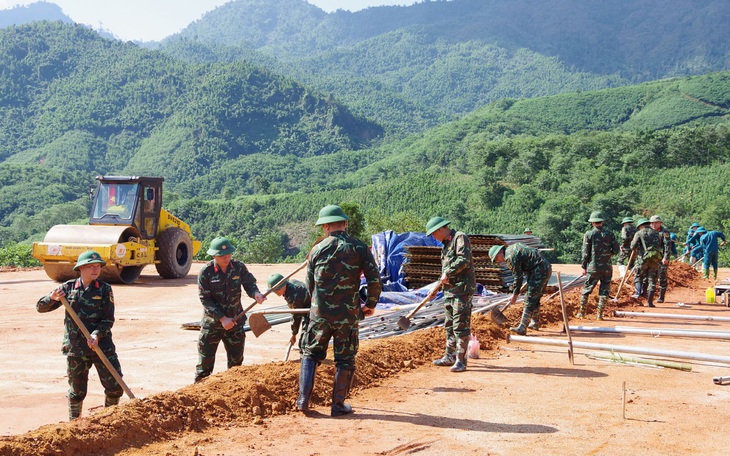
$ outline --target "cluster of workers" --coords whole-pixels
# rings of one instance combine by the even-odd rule
[[[226,237],[212,240],[207,253],[214,258],[200,270],[198,277],[199,297],[204,309],[198,344],[198,360],[194,381],[200,382],[212,373],[218,346],[223,341],[229,368],[242,365],[245,340],[244,324],[246,319],[242,306],[242,290],[260,305],[271,291],[282,297],[292,309],[311,308],[308,314],[293,316],[290,344],[294,344],[298,333],[301,358],[297,409],[307,414],[318,365],[326,358],[328,346],[332,340],[336,368],[332,392],[331,417],[352,413],[352,408],[345,402],[355,373],[355,359],[359,344],[359,321],[373,314],[382,289],[377,265],[367,244],[347,234],[348,217],[338,205],[328,205],[321,209],[316,223],[325,234],[311,249],[306,259],[306,283],[284,277],[277,273],[267,279],[268,290],[262,294],[244,263],[232,258],[235,248]],[[114,301],[111,286],[99,279],[101,269],[106,263],[97,252],[90,250],[80,255],[74,268],[81,277],[66,282],[38,301],[37,310],[45,313],[59,308],[65,298],[90,335],[87,339],[67,311],[62,351],[67,358],[69,420],[79,418],[87,391],[88,375],[92,365],[96,367],[105,392],[105,406],[117,405],[124,391],[115,377],[121,378],[121,369],[111,334],[114,317]],[[619,254],[619,266],[627,265],[635,271],[635,297],[640,296],[646,281],[647,304],[652,307],[656,278],[660,286],[659,302],[663,301],[666,288],[666,268],[673,244],[671,235],[662,226],[661,216],[637,220],[635,228],[631,218],[624,218],[620,246],[613,233],[603,228],[604,219],[600,212],[593,212],[588,220],[593,227],[583,237],[582,266],[587,278],[582,292],[578,317],[584,318],[588,296],[600,282],[597,319],[601,320],[613,271],[612,256]],[[437,285],[443,290],[446,341],[444,356],[433,361],[436,366],[448,366],[453,373],[467,370],[467,350],[471,328],[472,299],[477,289],[470,242],[467,235],[450,227],[450,222],[442,217],[433,217],[426,223],[426,233],[442,243],[442,273]],[[552,273],[552,266],[537,249],[520,243],[509,245],[493,245],[488,252],[492,262],[507,265],[515,279],[510,305],[514,303],[526,284],[523,312],[519,324],[509,330],[524,336],[528,329],[539,329],[540,300]],[[696,245],[704,245],[705,277],[710,263],[717,270],[718,239],[725,243],[725,236],[719,231],[708,231],[694,224],[688,233],[685,250],[697,259]],[[113,375],[99,356],[105,356],[117,375]],[[366,293],[360,292],[363,276]]]

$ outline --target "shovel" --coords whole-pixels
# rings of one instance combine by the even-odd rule
[[[286,362],[288,361],[293,344],[290,341],[287,346],[287,347],[283,361]]]
[[[423,301],[420,302],[408,315],[399,317],[397,324],[401,329],[405,331],[409,329],[411,323],[410,319],[415,315],[418,310],[428,302],[435,297],[438,292],[441,288],[441,284],[440,283],[432,289]]]
[[[560,276],[560,272],[557,272],[558,288],[558,292],[559,292],[563,318],[568,339],[568,354],[571,365],[574,365],[572,338],[570,332],[566,309],[563,293],[561,280]]]
[[[263,295],[264,297],[280,286],[290,278],[302,269],[307,266],[307,261],[302,262],[295,270],[285,277],[283,278],[272,287],[267,290]],[[234,322],[236,322],[241,318],[257,304],[257,301],[253,300],[255,301],[251,304],[240,313],[233,318]]]
[[[103,363],[129,398],[134,399],[135,397],[118,372],[113,366],[101,349],[96,344],[93,348]],[[78,315],[67,300],[65,296],[61,296],[60,300],[67,312],[71,317],[87,340],[91,339],[91,334],[81,320]]]
[[[248,324],[255,337],[259,337],[263,333],[271,328],[271,325],[265,317],[264,314],[308,314],[311,310],[308,308],[303,308],[299,309],[266,310],[250,313]]]
[[[633,268],[627,272],[623,277],[621,281],[616,295],[612,300],[612,302],[618,302],[618,298],[622,289],[624,284],[633,271],[635,269]],[[632,249],[632,251],[627,264],[629,264],[630,265],[634,257],[636,251]]]

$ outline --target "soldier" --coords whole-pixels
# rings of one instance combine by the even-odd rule
[[[355,371],[355,359],[359,344],[359,320],[373,314],[382,289],[378,269],[370,249],[361,241],[346,234],[348,217],[338,205],[328,205],[321,209],[316,225],[321,226],[326,237],[311,250],[307,262],[307,278],[306,285],[311,295],[310,321],[305,331],[299,381],[299,395],[296,401],[297,409],[306,413],[309,409],[309,400],[313,388],[316,368],[326,357],[329,340],[333,340],[334,359],[336,368],[332,396],[331,417],[351,413],[353,409],[345,402]],[[361,307],[359,289],[361,274],[364,274],[367,285],[367,301],[365,307]]]
[[[668,263],[668,252],[664,247],[664,238],[656,231],[651,228],[649,220],[642,218],[637,221],[638,230],[631,244],[631,249],[636,251],[637,263],[637,272],[634,279],[635,293],[632,297],[639,298],[642,293],[642,282],[647,280],[647,307],[655,307],[653,300],[655,288],[655,284],[658,274],[659,263]]]
[[[284,278],[281,274],[275,273],[270,276],[267,282],[269,289],[279,296],[283,296],[289,308],[294,309],[306,309],[311,308],[311,296],[305,284],[297,280],[291,279],[287,280],[278,287],[274,289],[270,288],[278,283]],[[292,334],[290,340],[292,345],[296,342],[296,338],[301,328],[307,328],[309,321],[309,314],[295,314],[292,319],[291,328]],[[304,350],[301,336],[299,346],[300,352]]]
[[[530,237],[533,233],[533,230],[532,232],[531,228],[525,228],[523,232],[524,235],[530,235]]]
[[[659,233],[663,240],[665,252],[663,252],[665,257],[669,260],[671,253],[672,241],[670,232],[662,226],[662,218],[658,215],[654,215],[649,220],[652,228]],[[659,292],[659,296],[656,303],[663,303],[668,285],[668,280],[667,276],[668,268],[668,263],[661,262],[659,265],[658,274]]]
[[[636,232],[636,228],[633,224],[634,220],[630,217],[624,217],[622,221],[620,253],[618,257],[617,264],[619,267],[620,276],[622,277],[626,274],[627,270],[631,270],[633,266],[634,260],[632,260],[630,264],[624,264],[630,256],[630,245]]]
[[[443,357],[433,361],[436,366],[451,366],[450,371],[455,372],[461,372],[466,370],[467,362],[467,349],[471,332],[470,328],[472,303],[472,298],[476,291],[475,269],[472,258],[470,240],[466,234],[449,228],[449,221],[441,217],[432,217],[426,225],[426,234],[430,235],[443,244],[441,255],[442,269],[442,274],[439,280],[443,288],[445,319],[444,327],[446,332],[446,349]]]
[[[700,238],[700,244],[702,247],[704,252],[703,271],[703,277],[708,280],[709,276],[709,271],[711,265],[713,269],[714,279],[717,279],[718,258],[719,254],[719,247],[726,245],[726,240],[725,235],[720,231],[712,230],[709,231]],[[718,239],[722,239],[722,242],[718,243]]]
[[[611,257],[619,252],[619,246],[612,232],[603,229],[603,217],[601,211],[595,211],[590,214],[589,221],[593,228],[584,234],[582,248],[582,258],[581,262],[583,273],[588,276],[581,294],[579,312],[575,317],[584,319],[588,298],[599,281],[599,299],[597,309],[596,320],[603,320],[603,310],[608,299],[613,270]]]
[[[204,308],[198,344],[199,361],[196,367],[195,382],[201,381],[212,373],[215,361],[215,356],[219,343],[223,342],[227,354],[228,368],[242,365],[244,354],[245,335],[244,328],[245,316],[238,320],[233,319],[242,312],[241,295],[242,287],[250,297],[260,304],[267,298],[259,292],[255,278],[242,262],[231,258],[236,249],[226,237],[219,237],[212,240],[207,253],[214,258],[200,270],[198,277],[199,297]]]
[[[527,286],[522,317],[520,323],[517,327],[511,327],[510,331],[520,335],[525,335],[529,324],[530,329],[539,329],[539,313],[540,301],[552,273],[552,268],[549,262],[541,256],[540,252],[535,248],[529,247],[521,243],[516,243],[507,247],[503,245],[495,245],[490,248],[489,255],[492,262],[499,263],[506,263],[508,268],[512,271],[515,279],[513,294],[509,306],[515,302],[521,290],[523,282],[523,275],[526,279]]]
[[[69,314],[65,314],[64,323],[65,329],[62,352],[67,358],[67,372],[69,387],[68,396],[69,420],[73,420],[81,416],[83,402],[87,394],[89,369],[94,365],[105,392],[105,407],[116,405],[123,393],[123,389],[94,350],[94,345],[100,349],[120,376],[122,375],[120,365],[112,338],[111,329],[114,323],[114,301],[111,286],[107,283],[98,279],[102,267],[107,264],[96,251],[89,250],[79,255],[77,262],[73,269],[80,272],[80,277],[66,282],[38,301],[36,305],[37,311],[43,313],[57,309],[62,305],[61,298],[66,297],[69,303],[91,335],[90,339],[86,339]]]

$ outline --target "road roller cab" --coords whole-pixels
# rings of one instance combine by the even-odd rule
[[[159,274],[164,278],[183,278],[189,271],[193,256],[201,249],[201,242],[193,239],[188,225],[162,208],[162,184],[164,179],[160,177],[98,176],[89,225],[56,225],[49,230],[43,242],[33,243],[33,256],[41,261],[48,276],[56,281],[64,281],[78,276],[73,268],[79,255],[88,249],[95,249],[107,262],[101,273],[102,280],[113,283],[132,283],[138,278],[144,266],[154,263]]]

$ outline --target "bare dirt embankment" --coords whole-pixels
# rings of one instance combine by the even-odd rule
[[[473,318],[473,328],[482,345],[482,358],[470,361],[468,372],[457,374],[430,365],[443,351],[444,333],[439,327],[389,339],[362,342],[359,355],[357,377],[350,402],[357,413],[334,420],[327,415],[334,367],[328,362],[318,369],[312,403],[317,413],[307,418],[293,411],[298,379],[297,354],[287,363],[281,362],[289,332],[287,324],[276,326],[259,338],[247,338],[245,366],[225,371],[225,356],[221,347],[214,376],[199,384],[190,385],[196,359],[195,332],[179,330],[180,324],[200,318],[194,276],[178,281],[162,281],[148,271],[138,285],[114,287],[118,313],[114,333],[126,381],[139,399],[124,398],[120,406],[102,410],[103,393],[96,377],[92,376],[83,418],[72,423],[61,422],[65,417],[65,362],[59,351],[62,332],[62,311],[44,315],[34,313],[35,300],[54,286],[39,270],[0,273],[0,288],[7,299],[0,327],[0,356],[5,366],[0,385],[1,430],[0,455],[75,454],[177,455],[210,454],[339,454],[345,446],[349,454],[513,454],[529,451],[545,454],[628,454],[643,451],[651,454],[722,453],[726,447],[722,424],[730,389],[712,384],[712,376],[729,375],[729,366],[691,360],[692,372],[614,364],[585,357],[586,350],[576,350],[575,365],[569,364],[565,348],[505,342],[506,331],[482,315]],[[707,282],[685,265],[672,264],[669,299],[655,311],[730,316],[727,307],[703,304]],[[721,340],[612,335],[590,336],[576,333],[573,339],[726,355],[729,342]],[[632,319],[610,319],[601,326],[621,325],[729,330],[730,323],[665,321],[641,317]],[[541,306],[546,328],[530,335],[565,339],[558,298]],[[251,265],[251,270],[262,285],[271,272],[286,272],[290,265]],[[616,308],[641,311],[625,287]],[[566,305],[572,312],[578,305],[578,291],[566,294]],[[522,307],[515,305],[506,315],[515,321]],[[555,270],[576,273],[576,266],[555,265]],[[284,302],[272,295],[266,305],[280,305]]]

